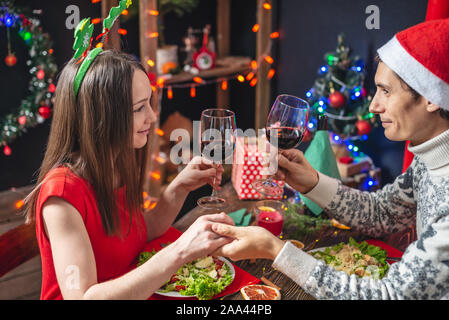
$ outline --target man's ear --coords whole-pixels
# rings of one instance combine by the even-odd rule
[[[427,111],[432,113],[439,110],[440,108],[440,107],[436,105],[429,101],[427,101],[426,108]]]

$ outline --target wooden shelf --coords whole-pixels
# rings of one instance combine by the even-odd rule
[[[215,68],[209,70],[201,71],[197,74],[193,74],[188,72],[182,72],[176,75],[171,76],[166,78],[164,84],[166,85],[182,83],[187,82],[192,82],[194,77],[199,77],[205,79],[224,77],[239,73],[249,72],[251,69],[250,65],[252,60],[248,57],[228,57],[217,59]]]

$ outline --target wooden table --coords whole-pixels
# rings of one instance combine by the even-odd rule
[[[249,260],[244,260],[233,262],[239,267],[258,278],[264,277],[281,288],[281,299],[286,300],[312,300],[315,298],[305,292],[302,288],[289,278],[280,272],[275,270],[271,266],[273,261],[264,259],[257,259],[254,263]],[[323,229],[319,234],[312,234],[307,236],[302,239],[297,239],[304,243],[306,250],[333,245],[343,241],[346,243],[351,236],[358,241],[365,239],[359,234],[350,230],[342,230],[331,227]],[[231,182],[227,182],[218,194],[226,198],[228,205],[223,211],[230,213],[239,209],[244,208],[251,212],[257,201],[253,200],[239,200]],[[206,214],[215,213],[198,207],[195,207],[175,223],[173,226],[183,232],[199,217]],[[243,298],[240,292],[224,297],[223,300],[242,300]]]

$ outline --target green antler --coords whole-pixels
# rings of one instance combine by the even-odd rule
[[[90,18],[85,18],[80,22],[75,30],[74,36],[75,40],[73,47],[75,51],[74,59],[78,59],[89,49],[91,42],[92,34],[94,29],[94,25],[90,22]]]
[[[103,32],[104,32],[111,29],[114,23],[124,10],[128,8],[132,4],[132,0],[121,0],[118,6],[116,7],[111,8],[108,17],[104,19],[103,24]]]

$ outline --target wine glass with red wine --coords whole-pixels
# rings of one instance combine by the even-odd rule
[[[273,105],[269,114],[265,128],[267,140],[274,146],[281,150],[286,150],[296,148],[302,140],[307,126],[309,111],[309,104],[304,100],[291,95],[279,95]],[[267,179],[262,179],[253,181],[252,185],[255,190],[265,196],[273,197],[281,195],[283,191],[270,175]]]
[[[202,112],[200,123],[200,133],[201,155],[215,164],[228,164],[232,163],[235,145],[236,123],[234,112],[224,109],[207,109]],[[223,208],[226,204],[226,200],[222,197],[218,196],[214,187],[211,195],[200,198],[197,202],[198,206],[208,209],[218,209]]]

